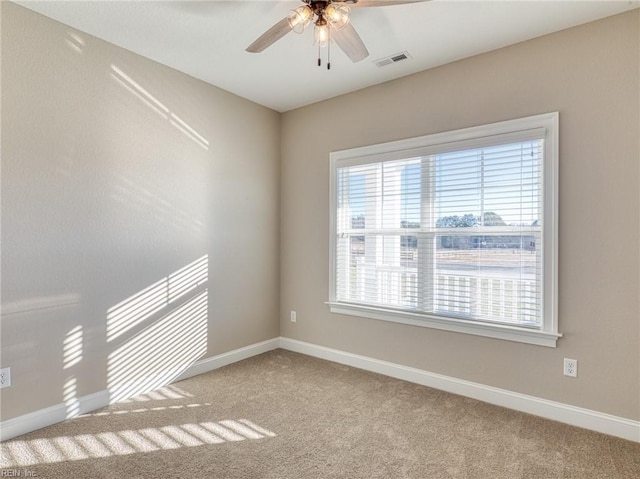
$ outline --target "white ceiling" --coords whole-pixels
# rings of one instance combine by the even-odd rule
[[[588,0],[553,1],[532,0],[488,1],[431,0],[419,3],[371,8],[352,8],[352,22],[367,46],[371,56],[355,65],[335,46],[331,50],[331,71],[317,66],[317,48],[313,46],[312,28],[299,35],[292,32],[258,55],[245,52],[245,48],[266,30],[302,3],[298,0],[236,0],[232,1],[16,1],[21,5],[85,32],[268,107],[282,112],[440,65],[639,7],[639,1],[615,0],[596,1]],[[411,59],[380,68],[372,61],[407,50]]]

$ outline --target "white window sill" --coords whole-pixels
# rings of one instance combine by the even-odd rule
[[[556,347],[557,339],[563,335],[557,333],[497,324],[474,322],[452,318],[444,318],[420,314],[346,303],[332,302],[327,302],[332,313],[336,313],[418,326],[442,330],[513,341],[549,347]]]

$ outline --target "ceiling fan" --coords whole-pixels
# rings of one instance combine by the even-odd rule
[[[255,53],[261,52],[290,32],[302,33],[309,24],[314,23],[315,43],[319,49],[328,45],[333,40],[353,62],[358,62],[367,57],[369,53],[361,38],[351,23],[349,6],[356,7],[377,7],[420,2],[426,0],[398,0],[394,1],[378,0],[301,0],[304,4],[294,10],[286,17],[274,25],[246,48],[246,52]],[[320,53],[317,66],[321,65]],[[326,66],[330,70],[330,61]]]

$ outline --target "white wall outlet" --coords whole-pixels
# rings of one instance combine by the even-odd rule
[[[291,311],[290,314],[290,321],[295,323],[297,320],[297,316],[296,311]]]
[[[574,359],[564,358],[564,375],[566,376],[573,377],[577,377],[578,367],[578,361]]]
[[[4,368],[0,369],[0,388],[8,387],[11,386],[11,380],[10,367],[6,367],[8,368]]]

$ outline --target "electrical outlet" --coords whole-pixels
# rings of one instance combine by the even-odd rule
[[[295,323],[297,320],[297,316],[296,311],[291,311],[290,314],[290,320]]]
[[[564,358],[564,375],[566,376],[573,377],[577,377],[578,367],[578,361],[574,359]]]
[[[11,386],[11,380],[10,367],[6,367],[8,368],[4,368],[0,369],[0,388],[8,387]]]

